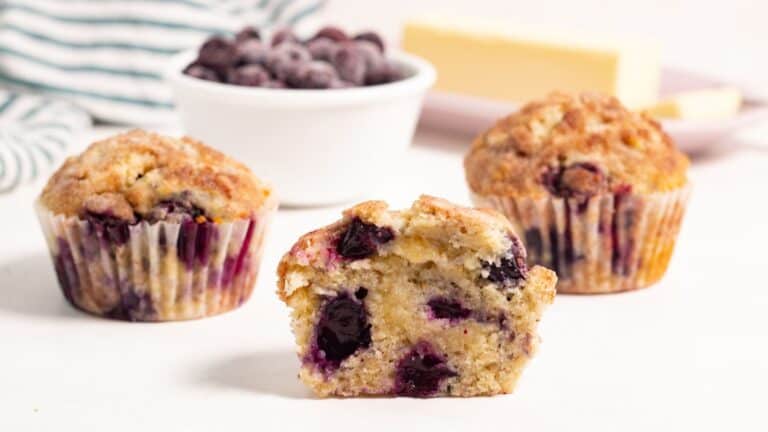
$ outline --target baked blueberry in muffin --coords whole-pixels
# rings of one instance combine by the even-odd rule
[[[96,315],[132,321],[162,321],[198,318],[231,310],[249,298],[257,274],[265,229],[277,205],[272,191],[241,164],[191,138],[175,139],[137,130],[95,142],[79,156],[69,158],[50,179],[38,201],[38,214],[50,248],[59,282],[66,299],[76,307]]]
[[[299,377],[320,396],[394,395],[419,397],[492,395],[511,392],[522,370],[538,345],[536,327],[544,308],[554,300],[556,275],[544,267],[527,268],[525,250],[502,214],[459,207],[441,199],[423,196],[406,211],[389,211],[385,203],[377,201],[365,202],[345,211],[341,221],[302,236],[279,264],[278,294],[292,310],[292,323],[302,364]]]
[[[599,293],[629,290],[644,287],[661,278],[667,267],[681,222],[688,194],[687,160],[656,121],[644,114],[628,111],[615,98],[594,94],[571,95],[555,93],[543,100],[529,103],[476,138],[465,160],[465,172],[475,203],[480,206],[490,206],[504,213],[523,236],[530,264],[544,265],[556,271],[560,279],[558,291],[577,293]]]

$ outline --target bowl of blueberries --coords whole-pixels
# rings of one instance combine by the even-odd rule
[[[166,76],[172,89],[185,132],[243,161],[261,177],[273,183],[283,204],[295,206],[334,204],[357,198],[392,174],[391,167],[395,166],[410,144],[425,94],[435,81],[435,69],[427,62],[417,57],[388,49],[380,36],[373,32],[349,34],[337,27],[328,26],[303,39],[289,27],[267,34],[252,27],[245,27],[233,37],[212,36],[197,49],[178,54],[170,63]]]

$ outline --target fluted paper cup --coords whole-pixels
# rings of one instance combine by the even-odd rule
[[[476,206],[493,208],[505,214],[523,238],[527,251],[529,263],[549,267],[559,275],[558,293],[606,293],[633,290],[653,284],[664,275],[672,254],[690,193],[690,185],[673,191],[649,194],[637,194],[627,191],[593,196],[586,201],[553,197],[535,199],[473,194],[472,198]]]
[[[141,222],[135,225],[115,228],[97,224],[75,217],[54,214],[38,203],[37,212],[53,261],[59,284],[65,298],[75,307],[98,316],[131,321],[167,321],[195,319],[222,313],[236,308],[250,297],[259,269],[266,231],[275,209],[272,204],[250,218],[223,223],[186,221],[181,223],[161,222],[153,223]]]

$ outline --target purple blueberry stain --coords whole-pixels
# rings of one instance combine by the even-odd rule
[[[88,232],[96,235],[103,244],[112,245],[122,245],[126,243],[130,236],[130,225],[134,224],[136,220],[127,220],[117,217],[110,213],[98,213],[90,211],[86,211],[83,218],[87,221]]]
[[[613,273],[624,276],[630,275],[631,267],[631,259],[633,254],[634,244],[631,238],[631,230],[634,224],[634,210],[630,204],[630,197],[632,193],[631,185],[622,185],[614,191],[614,209],[610,232],[613,246],[612,253],[612,269]],[[620,241],[620,231],[624,231],[626,240],[623,242]],[[623,223],[618,222],[623,216]]]
[[[543,241],[541,231],[537,226],[532,228],[528,228],[524,233],[525,245],[529,254],[534,260],[538,260],[542,256],[543,250]]]
[[[138,293],[133,289],[129,289],[121,293],[118,304],[104,314],[105,316],[112,319],[127,321],[144,321],[151,320],[156,314],[151,297],[148,293]]]
[[[65,297],[71,304],[75,305],[75,291],[80,289],[80,284],[79,276],[72,251],[66,239],[57,238],[58,252],[54,257],[54,266],[59,285]]]
[[[321,309],[315,331],[315,340],[310,355],[311,361],[321,369],[327,372],[337,369],[344,360],[351,356],[360,349],[369,347],[371,343],[371,326],[368,321],[368,315],[362,300],[356,297],[362,292],[359,288],[354,297],[345,292],[333,298],[326,300]]]
[[[396,395],[415,397],[428,397],[437,393],[443,380],[457,376],[456,372],[449,367],[444,357],[435,351],[433,347],[427,342],[419,342],[398,362],[395,377],[395,383],[393,391]]]
[[[472,311],[461,304],[461,302],[443,297],[436,297],[429,300],[427,304],[430,310],[431,317],[438,319],[446,319],[454,322],[468,318]]]
[[[373,224],[367,223],[356,217],[350,223],[347,228],[341,235],[336,244],[336,250],[338,254],[347,259],[364,259],[374,254],[378,249],[379,245],[385,244],[394,239],[394,233],[389,227],[379,227]]]

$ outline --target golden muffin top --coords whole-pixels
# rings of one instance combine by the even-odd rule
[[[129,222],[173,220],[181,213],[195,217],[219,221],[249,218],[265,204],[274,200],[272,189],[260,181],[247,167],[191,138],[185,137],[177,139],[139,130],[132,130],[94,143],[80,155],[68,158],[60,169],[51,176],[39,199],[46,208],[56,214],[84,217],[95,214]]]
[[[476,138],[464,160],[466,177],[472,192],[481,195],[523,196],[538,198],[551,195],[562,197],[583,197],[620,190],[630,190],[636,193],[650,193],[666,191],[681,187],[688,181],[686,175],[689,162],[686,156],[677,150],[671,139],[661,128],[659,123],[646,114],[628,111],[616,98],[593,93],[574,95],[553,92],[545,99],[529,103],[516,112],[498,121],[493,127]]]

